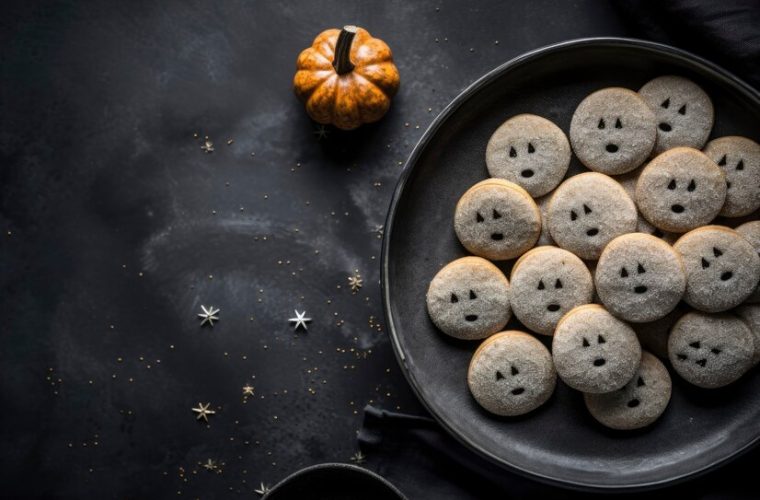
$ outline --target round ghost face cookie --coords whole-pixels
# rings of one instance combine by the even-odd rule
[[[684,299],[691,306],[704,312],[718,312],[730,309],[742,303],[754,290],[760,279],[760,258],[747,240],[734,230],[723,226],[705,226],[685,234],[673,246],[681,255],[686,269],[687,283]]]
[[[481,339],[501,330],[511,317],[511,310],[509,302],[509,284],[507,279],[498,268],[486,260],[478,257],[464,257],[451,262],[439,271],[430,283],[426,298],[428,313],[434,324],[443,332],[453,337],[463,339]]]
[[[556,385],[556,374],[550,354],[544,345],[531,335],[518,331],[507,331],[496,334],[484,341],[474,354],[469,367],[467,380],[470,391],[478,403],[489,412],[502,416],[514,416],[528,413],[546,402],[553,392]]]
[[[516,257],[533,247],[541,232],[541,216],[537,205],[526,191],[516,184],[499,179],[489,179],[475,184],[461,197],[455,209],[454,226],[458,239],[467,250],[476,255],[493,260],[504,260]]]
[[[643,216],[655,226],[663,230],[681,233],[709,223],[718,215],[724,203],[726,195],[725,174],[710,158],[696,149],[679,147],[667,151],[654,158],[642,171],[637,182],[636,191],[636,203]]]
[[[583,164],[592,170],[610,175],[620,174],[633,170],[644,162],[654,148],[656,137],[655,116],[638,94],[628,89],[614,87],[600,90],[586,97],[575,110],[570,127],[570,139],[573,150]]]
[[[603,394],[584,394],[587,409],[596,420],[607,427],[620,430],[628,430],[641,428],[649,425],[659,418],[666,408],[670,400],[672,389],[671,379],[666,368],[656,357],[649,353],[643,351],[641,362],[638,370],[631,380],[619,390]]]
[[[752,360],[752,364],[755,365],[760,361],[760,305],[756,304],[746,304],[735,309],[734,312],[749,328],[753,336],[754,346],[754,354]]]
[[[674,76],[662,76],[649,81],[639,90],[639,94],[656,116],[657,130],[657,140],[654,153],[658,154],[674,147],[685,146],[700,149],[705,143],[713,126],[713,105],[708,95],[695,83],[685,78]]]
[[[725,201],[720,214],[727,217],[738,217],[750,214],[760,208],[760,144],[745,137],[735,136],[728,136],[709,141],[703,152],[714,161],[725,173],[726,177],[727,193]]]
[[[618,236],[635,231],[637,222],[637,212],[634,203],[621,186],[611,178],[602,174],[589,172],[577,175],[564,181],[553,194],[547,209],[547,223],[551,237],[560,247],[570,251],[583,259],[597,259],[608,242]]]
[[[715,388],[727,385],[738,379],[750,368],[754,353],[754,341],[750,330],[744,322],[734,316],[727,314],[707,314],[699,312],[691,312],[684,315],[673,327],[668,344],[668,353],[671,364],[681,377],[692,384],[704,388]]]
[[[748,240],[760,257],[760,221],[750,221],[735,228],[735,230]],[[760,303],[760,282],[752,294],[744,301],[748,303]]]
[[[624,320],[634,322],[649,322],[663,317],[673,310],[681,299],[686,287],[685,269],[680,256],[671,246],[656,237],[641,233],[631,233],[616,238],[607,245],[601,255],[595,271],[596,290],[602,302],[611,313]]]
[[[556,325],[565,313],[577,306],[589,303],[593,300],[593,281],[590,273],[584,263],[572,253],[552,246],[544,246],[533,249],[522,256],[513,267],[511,275],[511,304],[514,315],[529,329],[542,334],[551,335]]]
[[[568,168],[571,156],[570,145],[563,131],[549,120],[532,114],[522,114],[510,118],[495,131],[488,143],[486,153],[486,162],[489,173],[492,177],[505,179],[521,186],[533,197],[539,197],[554,189],[562,180]]]
[[[564,382],[574,389],[589,393],[605,393],[620,389],[632,378],[638,368],[641,357],[641,347],[634,331],[629,325],[613,316],[601,306],[596,304],[589,304],[574,308],[562,318],[556,327],[553,339],[552,350],[556,370]]]

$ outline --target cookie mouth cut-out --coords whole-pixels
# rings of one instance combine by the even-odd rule
[[[551,312],[555,312],[561,309],[559,304],[550,304],[547,306],[547,310]]]
[[[639,285],[634,288],[634,292],[638,294],[642,294],[646,292],[648,289],[647,287],[643,285]]]
[[[638,406],[639,406],[640,402],[639,399],[635,398],[628,401],[627,406],[630,408],[634,408]]]
[[[469,322],[473,322],[477,320],[478,319],[478,315],[471,314],[465,316],[465,320]]]
[[[664,132],[668,132],[672,131],[672,127],[669,123],[665,122],[661,122],[658,126],[659,129]]]
[[[619,146],[615,144],[611,143],[610,143],[606,145],[605,148],[608,153],[614,153],[618,152],[619,148]]]
[[[597,358],[593,361],[593,365],[596,367],[600,367],[606,364],[606,359],[604,358]]]
[[[503,233],[492,233],[491,235],[491,239],[495,241],[499,241],[503,240],[504,236]]]
[[[684,212],[685,211],[685,207],[679,204],[673,204],[671,207],[671,209],[674,213],[678,213],[679,214]]]
[[[730,271],[726,271],[721,274],[720,278],[722,281],[726,281],[730,280],[733,276],[733,273]]]
[[[534,175],[534,171],[531,169],[525,169],[521,171],[521,176],[527,178],[529,178],[533,176]]]
[[[524,393],[525,391],[526,390],[522,387],[517,387],[519,388],[516,388],[509,392],[514,395],[519,395]]]
[[[599,233],[599,229],[597,228],[591,228],[586,231],[587,236],[592,237],[598,234]]]

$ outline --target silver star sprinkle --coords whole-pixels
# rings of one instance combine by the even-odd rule
[[[210,471],[214,471],[218,469],[218,466],[215,461],[209,458],[206,463],[205,462],[202,466],[206,469]]]
[[[262,482],[261,482],[259,488],[253,491],[256,493],[261,496],[265,495],[266,494],[270,491],[270,487]]]
[[[208,415],[213,415],[217,412],[214,410],[210,409],[211,402],[204,404],[199,402],[197,407],[192,409],[193,412],[197,413],[197,420],[203,420],[208,423]]]
[[[294,318],[289,318],[288,321],[295,324],[294,326],[294,330],[298,330],[299,327],[303,327],[304,330],[308,330],[307,323],[312,321],[313,319],[305,317],[306,311],[300,313],[296,310],[294,310],[296,317]]]
[[[213,142],[207,139],[206,139],[201,147],[204,153],[208,154],[213,152],[214,151],[214,147]]]
[[[214,321],[219,321],[218,313],[220,312],[220,309],[216,308],[213,306],[206,307],[205,305],[200,305],[203,312],[198,314],[198,317],[203,319],[202,320],[200,325],[203,326],[207,323],[213,328]]]

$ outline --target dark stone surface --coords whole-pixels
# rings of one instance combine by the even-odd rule
[[[299,468],[324,461],[347,461],[357,449],[355,439],[365,402],[413,413],[422,411],[399,371],[382,324],[379,285],[379,227],[402,163],[429,122],[461,89],[495,66],[527,50],[574,37],[629,34],[611,7],[598,1],[558,2],[206,2],[172,0],[163,2],[16,2],[4,6],[0,34],[0,97],[0,280],[4,318],[0,330],[0,481],[4,495],[82,498],[251,497],[261,481],[272,484]],[[349,134],[333,131],[322,141],[290,90],[296,56],[321,30],[349,23],[361,25],[391,45],[401,74],[401,91],[384,121]],[[221,307],[221,321],[213,328],[200,328],[196,316],[201,304]],[[307,332],[294,333],[287,322],[296,307],[314,318]],[[207,426],[197,422],[190,408],[209,401],[217,411]],[[366,286],[352,296],[345,279],[358,268]],[[210,136],[216,151],[205,155],[193,133]],[[209,472],[199,465],[209,459],[218,461],[222,473]],[[243,403],[241,386],[254,384],[256,396]]]

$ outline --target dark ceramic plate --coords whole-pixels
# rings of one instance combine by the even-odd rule
[[[465,254],[453,231],[453,211],[458,198],[471,184],[488,177],[484,159],[486,144],[493,131],[508,117],[525,112],[546,116],[567,132],[574,108],[589,92],[612,85],[636,89],[653,77],[674,73],[693,79],[707,91],[715,103],[716,117],[712,137],[737,133],[759,140],[760,93],[715,65],[678,49],[643,41],[605,38],[570,41],[528,53],[491,71],[459,95],[432,124],[411,154],[392,199],[385,229],[382,265],[384,307],[395,352],[408,380],[422,402],[445,429],[470,448],[510,470],[547,481],[581,488],[624,489],[655,487],[692,477],[728,461],[755,444],[760,436],[760,377],[756,370],[726,389],[711,391],[693,389],[674,376],[674,394],[666,414],[650,428],[630,433],[612,432],[600,426],[586,412],[581,395],[560,383],[551,401],[528,416],[511,419],[496,418],[481,410],[466,387],[466,370],[477,343],[455,341],[437,331],[427,316],[424,297],[429,281],[444,264]],[[575,157],[571,169],[581,167]],[[501,268],[509,272],[511,262]]]
[[[366,469],[349,464],[339,463],[327,463],[313,466],[297,471],[276,485],[263,499],[268,500],[354,500],[360,498],[364,500],[406,500],[403,494],[390,483],[378,475]]]

